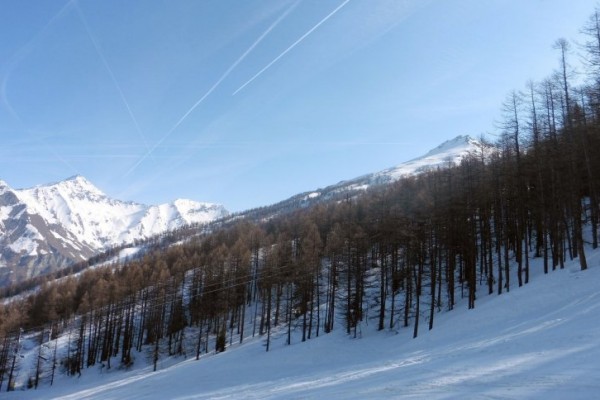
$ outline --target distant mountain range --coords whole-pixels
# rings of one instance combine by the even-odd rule
[[[78,261],[82,261],[111,247],[150,237],[194,223],[205,223],[229,215],[224,206],[179,199],[171,203],[153,206],[111,199],[82,176],[74,176],[63,181],[27,189],[13,189],[0,180],[0,285],[24,279],[64,267]]]
[[[147,238],[195,223],[207,223],[229,216],[228,211],[221,205],[182,200],[156,206],[151,206],[113,199],[107,196],[82,176],[75,176],[62,181],[27,189],[13,189],[0,180],[0,286],[60,269],[79,261],[83,261],[109,248]],[[423,156],[382,171],[335,184],[322,189],[300,194],[273,205],[232,215],[229,221],[245,218],[252,220],[261,220],[319,203],[347,198],[358,194],[369,188],[388,184],[401,178],[457,163],[468,154],[479,154],[486,149],[485,145],[468,136],[459,136],[440,145]]]

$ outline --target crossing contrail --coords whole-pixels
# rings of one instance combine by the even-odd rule
[[[180,125],[223,81],[254,49],[279,23],[294,10],[301,0],[297,0],[276,19],[252,44],[221,76],[197,102],[174,124],[172,128],[141,157],[124,175],[126,177],[131,173],[167,139]]]
[[[84,15],[76,0],[73,3],[89,38],[93,44],[95,49],[103,64],[110,76],[130,117],[133,122],[138,133],[146,149],[150,149],[147,140],[141,129],[137,119],[134,114],[126,97],[114,73],[94,36],[91,31],[91,29]]]
[[[256,79],[286,54],[290,51],[300,43],[313,32],[334,15],[347,4],[351,0],[346,0],[324,18],[320,21],[308,31],[304,34],[291,45],[268,64],[245,83],[236,90],[232,95],[235,95]]]

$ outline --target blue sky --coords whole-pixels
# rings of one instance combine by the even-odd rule
[[[78,173],[85,176],[107,194],[120,199],[156,204],[182,198],[221,203],[233,211],[270,204],[299,193],[390,167],[417,156],[458,134],[494,133],[503,100],[511,90],[524,88],[527,79],[542,80],[558,66],[558,55],[551,45],[559,37],[575,40],[596,2],[577,0],[149,0],[58,1],[0,0],[0,178],[16,189],[59,180]],[[574,52],[570,64],[579,64]]]

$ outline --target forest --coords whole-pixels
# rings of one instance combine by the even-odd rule
[[[242,219],[209,229],[186,230],[203,233],[147,252],[143,257],[126,263],[83,270],[77,274],[43,282],[35,292],[0,304],[0,390],[13,390],[15,372],[19,367],[19,346],[23,335],[38,335],[40,356],[35,371],[27,371],[30,386],[51,385],[58,369],[77,377],[93,366],[128,367],[141,351],[150,356],[156,370],[159,358],[172,355],[200,357],[205,353],[225,351],[229,345],[259,334],[269,352],[271,333],[277,328],[291,345],[297,331],[302,342],[340,328],[353,337],[360,336],[361,323],[374,323],[379,330],[411,329],[414,338],[423,329],[434,329],[436,313],[451,311],[459,302],[475,309],[479,297],[501,294],[530,283],[530,259],[541,258],[545,274],[564,267],[565,260],[577,259],[582,270],[587,269],[586,247],[597,248],[600,192],[600,52],[600,10],[595,11],[584,26],[582,43],[577,48],[562,38],[554,42],[558,63],[547,79],[510,92],[502,106],[498,139],[455,165],[404,178],[392,184],[372,189],[361,195],[319,205],[261,221]],[[578,49],[587,69],[575,76],[568,62],[576,57]],[[67,351],[57,352],[58,337],[68,338]]]

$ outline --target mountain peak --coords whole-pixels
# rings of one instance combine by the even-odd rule
[[[187,199],[183,199],[179,198],[171,203],[183,219],[188,223],[202,222],[221,218],[229,214],[227,210],[222,205],[218,204],[203,202],[199,202]]]
[[[219,205],[211,203],[203,202],[199,202],[194,200],[179,198],[172,202],[176,207],[181,208],[211,208]]]
[[[86,178],[79,174],[75,174],[77,175],[74,175],[65,179],[64,181],[84,181],[88,182]]]
[[[430,150],[424,157],[428,157],[434,155],[436,155],[453,151],[459,151],[465,148],[469,148],[479,144],[477,140],[468,135],[459,135],[452,139],[446,141],[442,143],[438,146]]]
[[[58,182],[59,183],[64,182],[68,182],[80,185],[89,185],[94,186],[90,181],[83,176],[78,174],[67,178],[62,181]]]
[[[50,188],[48,189],[57,188],[78,194],[87,193],[92,194],[98,196],[105,196],[105,194],[92,183],[83,176],[78,174],[57,182],[53,183],[39,186],[39,188]]]

